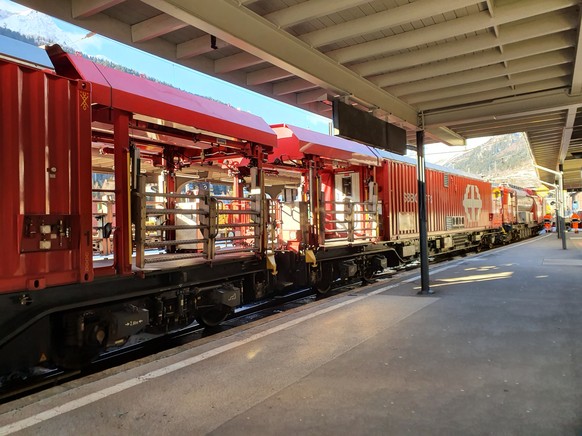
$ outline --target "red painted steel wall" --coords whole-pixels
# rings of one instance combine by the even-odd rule
[[[427,174],[427,194],[432,197],[432,204],[428,203],[429,221],[429,231],[447,231],[446,222],[446,216],[459,216],[464,217],[464,226],[461,230],[477,230],[491,227],[490,215],[492,211],[492,188],[491,183],[480,180],[454,174],[449,174],[448,187],[445,187],[445,173],[428,169]]]
[[[491,227],[490,216],[492,205],[492,192],[490,183],[454,174],[448,174],[448,187],[445,186],[445,173],[432,169],[426,169],[427,211],[427,229],[429,233],[437,233],[487,228]],[[418,187],[416,166],[406,162],[387,160],[378,171],[379,196],[383,203],[383,218],[384,240],[404,239],[418,234]],[[447,229],[447,218],[464,217],[464,226],[452,229]]]
[[[378,172],[379,193],[379,197],[382,201],[383,213],[383,218],[385,239],[397,239],[418,233],[418,226],[415,217],[418,213],[416,197],[418,191],[417,186],[416,167],[406,163],[391,160],[387,160]],[[404,225],[402,218],[405,215],[408,219],[408,226]]]
[[[0,143],[1,147],[0,168],[0,185],[2,189],[2,207],[0,211],[0,228],[2,232],[2,249],[0,253],[0,292],[41,289],[48,286],[92,280],[91,215],[91,129],[91,110],[90,89],[86,83],[60,78],[50,73],[32,69],[0,60]]]

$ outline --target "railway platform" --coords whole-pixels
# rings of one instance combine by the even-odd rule
[[[419,434],[442,435],[582,435],[582,235],[569,234],[567,251],[553,233],[523,242],[432,266],[430,282],[435,295],[418,296],[419,270],[411,271],[268,318],[215,335],[210,338],[0,406],[0,434],[119,435],[206,435],[288,435],[380,435]]]

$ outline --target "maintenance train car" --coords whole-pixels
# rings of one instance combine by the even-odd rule
[[[63,367],[82,366],[107,347],[119,345],[136,332],[144,330],[163,332],[192,323],[196,318],[203,325],[217,325],[241,300],[243,286],[248,300],[256,287],[253,277],[265,275],[266,221],[261,164],[276,145],[276,135],[263,119],[222,104],[102,66],[54,47],[48,50],[55,72],[0,59],[0,104],[2,156],[0,163],[0,182],[5,192],[0,224],[6,231],[0,260],[0,375],[47,360]],[[199,179],[223,180],[235,190],[220,200],[207,190],[195,195],[188,186]],[[245,158],[252,162],[244,168],[249,193],[243,192],[240,171],[225,164],[229,159]]]
[[[302,174],[302,190],[297,201],[280,203],[284,209],[282,228],[291,233],[286,239],[283,235],[283,248],[303,253],[311,275],[307,282],[321,292],[326,292],[335,281],[359,276],[365,280],[387,267],[399,265],[418,258],[420,247],[418,223],[418,187],[416,165],[413,159],[369,147],[355,142],[310,131],[295,126],[282,124],[272,126],[280,141],[269,159],[272,165],[293,169]],[[530,191],[494,186],[490,183],[461,172],[429,164],[426,171],[427,189],[427,222],[429,254],[433,256],[494,246],[536,235],[541,226],[540,199]],[[291,274],[297,279],[297,268],[293,265],[282,269],[281,275]],[[287,251],[280,250],[278,264],[295,261],[294,257],[282,258]],[[524,212],[526,204],[531,208]]]
[[[90,62],[54,46],[47,49],[53,69],[0,58],[0,139],[2,146],[0,177],[4,192],[0,226],[6,230],[0,261],[0,377],[44,364],[67,368],[82,367],[108,348],[121,346],[131,337],[142,332],[162,334],[197,322],[205,327],[219,324],[237,307],[295,287],[309,286],[324,294],[337,281],[355,279],[370,280],[378,271],[419,258],[416,171],[414,161],[350,141],[283,124],[269,126],[260,118],[225,105]],[[538,216],[521,201],[523,191],[496,190],[487,182],[436,166],[427,170],[427,193],[430,252],[435,255],[488,246],[533,234]]]

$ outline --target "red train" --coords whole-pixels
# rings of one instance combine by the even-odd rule
[[[0,376],[45,364],[69,367],[82,366],[109,347],[122,345],[128,338],[143,331],[164,333],[197,322],[208,327],[220,323],[237,307],[293,287],[310,286],[323,294],[338,280],[369,279],[386,268],[419,258],[416,162],[365,145],[287,125],[268,126],[262,119],[215,102],[96,64],[51,46],[47,51],[55,70],[38,68],[17,60],[0,59],[0,139],[2,146],[0,181],[4,192],[0,228],[5,229],[0,264]],[[429,166],[427,170],[428,244],[432,255],[492,246],[536,234],[542,221],[541,202],[533,192],[507,187],[497,187],[453,170]]]

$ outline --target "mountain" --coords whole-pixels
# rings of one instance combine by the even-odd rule
[[[134,75],[147,78],[149,80],[163,84],[177,89],[181,89],[169,83],[141,73],[129,67],[118,64],[111,61],[102,55],[88,55],[82,52],[78,43],[82,38],[79,33],[78,35],[64,31],[57,26],[54,18],[33,10],[28,10],[24,12],[16,12],[4,9],[0,9],[0,34],[36,46],[58,44],[65,52],[79,54],[96,63]],[[202,97],[231,107],[233,106],[220,100],[207,96]]]
[[[60,29],[55,23],[54,19],[46,15],[33,10],[18,13],[5,10],[0,10],[0,29],[7,29],[25,36],[30,37],[44,44],[52,44],[57,43],[61,45],[75,49],[75,43],[70,35]]]
[[[443,165],[481,176],[488,180],[501,183],[505,182],[523,187],[538,187],[540,183],[533,166],[533,161],[527,140],[522,132],[493,137],[481,146],[472,149],[459,156],[450,159]]]

